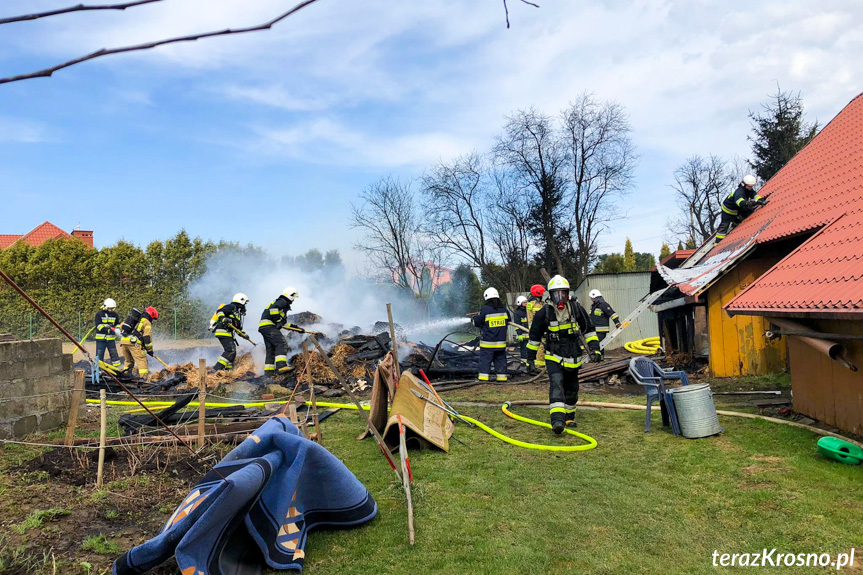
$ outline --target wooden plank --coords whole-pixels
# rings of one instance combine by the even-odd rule
[[[103,477],[105,454],[107,423],[107,414],[106,393],[106,389],[100,389],[100,435],[98,459],[96,489],[103,487]]]
[[[70,402],[70,408],[65,439],[65,445],[70,446],[73,444],[79,409],[85,385],[84,381],[86,373],[82,370],[75,370],[75,375],[74,386]]]
[[[386,303],[391,340],[391,345],[394,361],[394,375],[397,387],[401,375],[398,355],[396,335],[395,334],[393,316],[392,314],[391,303]]]

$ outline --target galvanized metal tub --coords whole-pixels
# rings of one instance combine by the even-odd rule
[[[677,388],[671,390],[681,433],[686,438],[699,438],[714,435],[724,431],[719,423],[709,384],[696,384]]]

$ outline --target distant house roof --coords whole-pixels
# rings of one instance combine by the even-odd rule
[[[761,193],[769,199],[769,205],[758,210],[738,227],[708,256],[740,247],[753,239],[758,244],[790,237],[811,231],[820,230],[757,280],[724,307],[730,313],[793,314],[832,311],[847,314],[863,314],[863,194],[863,93],[854,99],[822,130],[820,134],[765,185]]]
[[[75,237],[90,247],[93,247],[92,232],[88,231],[75,230],[70,234],[50,222],[46,221],[24,235],[18,235],[12,234],[0,235],[0,249],[5,249],[20,241],[28,244],[34,247],[38,247],[47,241],[53,239]]]
[[[9,247],[16,241],[22,237],[21,235],[7,234],[0,234],[0,249],[4,249]]]

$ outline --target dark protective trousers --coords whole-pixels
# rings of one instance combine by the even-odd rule
[[[274,326],[265,326],[258,329],[264,340],[266,352],[265,361],[265,375],[273,375],[277,372],[282,373],[289,371],[287,359],[287,344],[280,330]]]
[[[122,364],[117,348],[115,340],[110,340],[100,339],[96,341],[96,356],[97,360],[104,361],[105,350],[107,350],[111,361],[110,364],[116,367],[120,367]]]
[[[716,241],[719,241],[725,238],[734,226],[738,225],[743,219],[738,215],[732,215],[722,211],[720,223],[716,233]]]
[[[216,336],[223,348],[223,353],[216,362],[214,369],[217,370],[231,370],[233,367],[233,363],[236,358],[237,344],[233,337],[224,337]]]
[[[550,382],[549,392],[550,420],[553,425],[556,421],[569,422],[574,422],[579,390],[578,369],[565,368],[555,362],[546,360],[546,368]]]
[[[526,339],[519,342],[520,344],[520,358],[522,364],[527,364],[528,358],[528,350],[527,348],[528,340]]]
[[[504,382],[508,380],[507,371],[507,357],[505,348],[496,349],[486,348],[480,348],[479,353],[478,380],[483,381],[490,381],[490,370],[493,363],[496,375],[496,381],[500,382]]]

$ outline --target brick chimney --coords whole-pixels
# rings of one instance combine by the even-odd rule
[[[90,248],[94,248],[93,241],[93,231],[75,229],[71,233],[72,236],[78,239]]]

